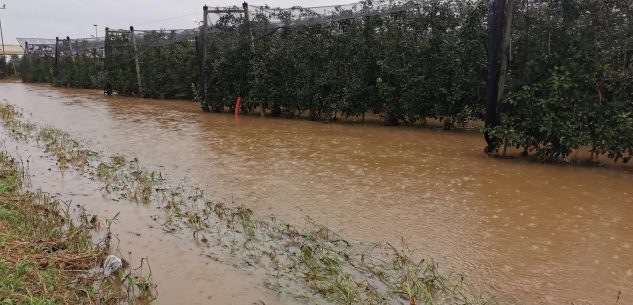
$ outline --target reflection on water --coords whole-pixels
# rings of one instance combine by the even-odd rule
[[[397,241],[403,238],[422,255],[435,258],[445,270],[463,272],[475,285],[491,290],[505,298],[528,304],[613,303],[622,289],[620,304],[633,303],[633,280],[630,275],[633,267],[633,195],[633,174],[630,166],[586,167],[531,163],[518,160],[500,160],[488,158],[482,152],[482,136],[472,132],[450,132],[413,128],[389,128],[371,125],[322,123],[243,116],[237,119],[230,115],[202,113],[196,103],[112,97],[107,98],[92,91],[72,91],[20,84],[0,84],[0,96],[32,113],[34,119],[62,128],[104,150],[138,157],[142,163],[152,167],[162,166],[171,177],[186,178],[188,183],[202,187],[210,198],[244,204],[262,214],[272,214],[291,222],[301,223],[306,215],[353,239],[365,241]]]

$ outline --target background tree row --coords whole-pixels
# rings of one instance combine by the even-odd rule
[[[138,50],[143,96],[163,98],[194,98],[211,111],[232,110],[238,96],[243,96],[242,112],[258,112],[262,110],[275,116],[293,117],[301,115],[325,121],[340,117],[360,117],[368,113],[379,114],[387,125],[424,123],[431,119],[441,121],[446,129],[483,118],[488,52],[487,28],[488,0],[434,0],[405,10],[382,13],[377,5],[369,1],[358,4],[364,17],[344,18],[352,12],[343,7],[334,12],[335,22],[320,22],[317,12],[306,9],[300,10],[301,20],[318,21],[301,23],[289,10],[258,9],[250,13],[250,25],[242,13],[223,14],[211,24],[206,40],[206,63],[200,62],[202,48],[191,40],[160,44],[166,37],[164,32],[156,32],[153,44],[151,32],[146,32]],[[566,158],[574,149],[589,149],[593,155],[605,155],[617,161],[629,161],[633,151],[633,2],[626,0],[515,0],[509,61],[508,78],[500,110],[501,124],[489,131],[501,148],[513,147],[542,159]],[[112,38],[109,70],[105,74],[114,91],[123,95],[138,95],[138,90],[129,35],[120,35]],[[100,74],[99,65],[78,69],[77,59],[71,68],[64,66],[64,75],[75,83],[98,87],[98,82],[87,82]],[[29,63],[31,69],[22,75],[28,81],[50,81],[46,59],[39,64]],[[249,24],[254,34],[253,46],[250,40]],[[65,77],[55,82],[64,86]]]

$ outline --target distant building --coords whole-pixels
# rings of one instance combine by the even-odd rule
[[[23,55],[24,51],[22,47],[18,44],[3,44],[5,45],[0,45],[0,56],[5,55]],[[4,54],[3,52],[4,49]]]

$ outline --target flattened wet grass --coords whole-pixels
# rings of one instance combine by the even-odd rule
[[[35,193],[24,191],[24,175],[17,162],[4,153],[0,153],[0,304],[147,304],[153,299],[154,287],[149,277],[139,276],[128,271],[122,270],[112,278],[104,278],[99,267],[108,252],[109,245],[93,243],[91,233],[93,225],[87,217],[82,217],[79,222],[74,221],[63,204],[44,193]]]

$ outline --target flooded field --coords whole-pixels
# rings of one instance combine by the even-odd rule
[[[65,90],[21,84],[0,83],[0,97],[23,108],[36,122],[60,128],[102,150],[127,156],[200,188],[212,199],[246,205],[260,215],[272,215],[291,223],[302,224],[307,216],[353,240],[369,242],[399,242],[402,237],[422,257],[433,257],[444,271],[463,273],[473,285],[497,295],[501,302],[530,304],[614,304],[621,290],[619,304],[633,303],[633,195],[633,167],[627,166],[588,167],[492,159],[482,154],[483,138],[475,132],[386,127],[356,124],[325,124],[314,122],[202,113],[197,103],[112,97],[106,98],[95,91]],[[59,172],[47,170],[53,165],[43,162],[30,168],[36,186],[76,202],[98,201],[104,215],[124,211],[119,222],[127,241],[122,248],[141,252],[134,257],[149,256],[155,267],[161,302],[169,305],[185,297],[189,304],[203,304],[212,300],[220,304],[242,304],[263,299],[267,305],[283,303],[249,274],[243,274],[201,256],[195,243],[136,224],[134,220],[152,214],[145,208],[113,202],[102,198],[96,186],[79,178],[60,177]],[[250,291],[246,298],[236,299],[241,291]],[[166,258],[181,257],[177,265]]]

